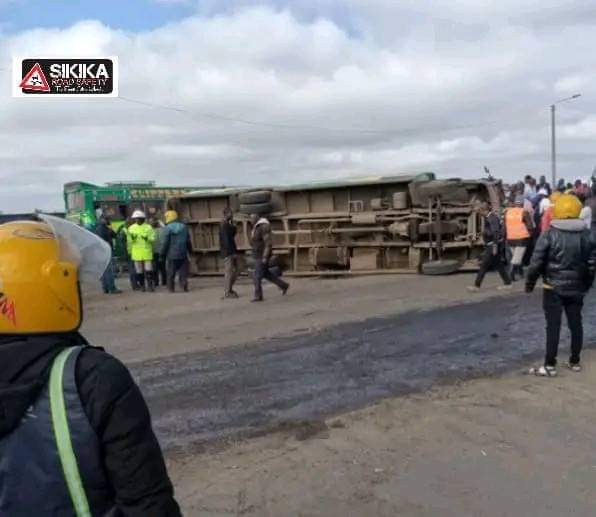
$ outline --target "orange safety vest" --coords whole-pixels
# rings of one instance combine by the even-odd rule
[[[524,209],[520,207],[516,207],[507,209],[505,215],[506,234],[507,240],[518,240],[530,238],[530,234],[523,220]]]

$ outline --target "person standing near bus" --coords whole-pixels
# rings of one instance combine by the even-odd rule
[[[164,231],[160,254],[167,260],[167,283],[169,292],[175,292],[175,278],[178,274],[179,283],[184,292],[189,292],[188,276],[189,272],[189,263],[188,256],[192,249],[189,231],[187,225],[179,220],[178,213],[174,210],[168,210],[165,215],[166,226]]]
[[[165,225],[157,216],[151,220],[151,225],[154,229],[156,236],[153,246],[153,278],[155,287],[162,286],[167,286],[166,257],[161,255],[161,249],[162,247],[166,229]]]
[[[116,287],[115,280],[114,247],[114,239],[116,238],[116,234],[111,227],[109,219],[105,216],[101,216],[98,224],[96,228],[96,234],[110,246],[111,255],[111,259],[109,264],[101,278],[102,289],[105,294],[119,294],[122,292]]]
[[[524,198],[518,195],[515,199],[514,206],[506,209],[505,214],[505,230],[507,243],[510,248],[512,253],[511,264],[511,279],[515,280],[517,274],[523,279],[523,260],[526,249],[530,244],[532,234],[534,226],[531,214],[524,208]]]
[[[151,225],[147,223],[145,213],[140,210],[135,210],[132,216],[134,222],[130,227],[127,234],[130,247],[131,257],[134,263],[138,282],[142,291],[145,292],[147,287],[150,292],[154,292],[153,271],[153,243],[156,238],[155,232]]]
[[[233,212],[231,208],[227,207],[223,210],[223,219],[220,225],[219,231],[220,249],[220,253],[224,263],[224,299],[237,299],[238,295],[233,288],[238,275],[238,251],[235,240],[237,229],[233,217]]]

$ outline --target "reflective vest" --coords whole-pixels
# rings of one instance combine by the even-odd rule
[[[149,261],[153,260],[153,243],[156,237],[154,229],[147,222],[140,225],[136,223],[129,227],[127,235],[130,248],[131,259],[134,261]]]
[[[553,206],[548,206],[550,207],[545,208],[540,221],[540,226],[541,232],[544,232],[550,229],[552,218]]]
[[[523,220],[524,209],[520,207],[513,208],[507,208],[505,215],[505,223],[507,240],[518,240],[530,238],[530,234]]]
[[[18,427],[11,433],[0,440],[0,517],[106,517],[117,514],[109,484],[105,475],[101,458],[99,441],[85,414],[78,392],[75,375],[77,359],[83,347],[76,347],[63,350],[53,362],[49,380],[36,401],[27,411]]]

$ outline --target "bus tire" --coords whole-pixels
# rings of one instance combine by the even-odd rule
[[[261,202],[263,203],[241,204],[240,207],[240,212],[248,215],[253,214],[266,214],[272,212],[272,204],[269,202]]]
[[[241,205],[245,205],[265,203],[270,202],[271,198],[271,191],[259,190],[261,191],[253,191],[240,193],[238,196]]]

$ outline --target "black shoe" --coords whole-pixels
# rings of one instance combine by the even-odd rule
[[[285,296],[290,286],[288,285],[286,286],[285,287],[281,289],[283,297],[284,296]]]
[[[113,290],[108,293],[110,294],[122,294],[123,290],[122,292],[121,290],[116,288],[116,289]]]
[[[252,302],[263,302],[263,298],[255,298],[250,301]]]
[[[233,291],[224,294],[224,299],[237,299],[239,298],[238,294]]]

